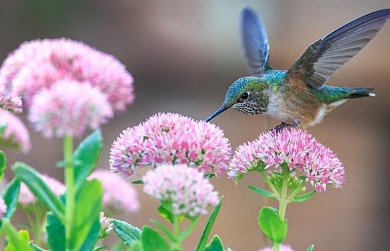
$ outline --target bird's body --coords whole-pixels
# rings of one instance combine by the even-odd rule
[[[390,17],[390,9],[381,10],[368,14],[345,25],[312,44],[295,63],[289,70],[273,70],[269,64],[269,48],[267,36],[264,26],[253,11],[247,8],[243,11],[242,38],[249,71],[253,76],[244,77],[237,80],[229,87],[222,106],[205,121],[210,120],[227,109],[232,108],[247,114],[266,114],[282,122],[282,125],[308,127],[320,123],[325,115],[349,99],[367,96],[376,96],[372,92],[372,88],[344,88],[325,85],[330,76],[361,50],[377,33]]]

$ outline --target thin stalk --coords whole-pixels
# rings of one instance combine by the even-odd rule
[[[69,248],[70,242],[71,232],[73,225],[74,221],[75,199],[75,182],[74,177],[73,154],[73,138],[70,136],[65,136],[64,139],[63,144],[64,158],[65,166],[64,170],[65,174],[66,192],[66,207],[65,218],[66,216],[65,227],[66,250],[72,250]]]
[[[182,250],[181,242],[180,237],[180,221],[179,216],[175,215],[174,214],[173,221],[173,235],[175,239],[175,242],[173,244],[173,250]]]

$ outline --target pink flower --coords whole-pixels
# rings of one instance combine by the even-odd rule
[[[0,196],[0,220],[2,219],[7,211],[7,206],[4,201],[3,197]]]
[[[293,172],[296,168],[303,172],[306,177],[306,181],[309,181],[318,192],[325,191],[327,183],[338,188],[344,181],[344,168],[342,164],[335,154],[327,147],[317,142],[313,136],[302,130],[293,128],[294,129],[286,129],[279,132],[270,131],[259,136],[256,140],[238,147],[230,164],[228,174],[230,178],[238,179],[244,174],[263,165],[266,169],[272,166],[278,168],[282,163],[286,163]]]
[[[134,212],[138,211],[140,206],[139,202],[137,198],[137,193],[134,187],[123,179],[122,177],[108,170],[97,169],[89,177],[89,179],[97,179],[102,182],[104,190],[103,202],[103,206],[110,211],[121,211]]]
[[[0,125],[6,125],[5,130],[0,138],[0,144],[4,144],[19,149],[25,153],[29,151],[30,147],[30,141],[29,134],[27,129],[21,120],[13,114],[0,108]]]
[[[103,123],[113,116],[113,112],[107,100],[107,96],[101,92],[98,88],[94,87],[88,83],[80,83],[75,81],[65,80],[60,80],[47,89],[44,89],[35,95],[32,101],[28,116],[29,121],[31,122],[35,130],[40,132],[46,137],[62,137],[65,135],[80,137],[88,127],[94,129],[98,127]]]
[[[63,38],[61,39],[52,39],[36,40],[23,43],[20,47],[9,55],[2,65],[0,72],[0,86],[2,86],[6,94],[12,94],[16,96],[23,95],[28,106],[30,105],[34,96],[43,89],[49,88],[53,84],[60,80],[69,80],[81,82],[88,82],[107,95],[108,101],[113,110],[121,111],[125,110],[126,106],[132,102],[134,98],[133,89],[133,78],[126,70],[123,64],[112,56],[99,51],[89,46],[79,42]]]
[[[279,247],[279,251],[295,251],[288,245],[281,244]],[[259,250],[260,251],[271,251],[273,250],[272,247],[268,247],[264,248]]]
[[[212,124],[201,121],[194,121],[193,119],[172,113],[160,113],[147,119],[147,121],[141,124],[123,131],[113,144],[110,156],[110,168],[116,172],[120,172],[125,176],[129,177],[133,174],[136,167],[141,167],[150,165],[154,167],[158,164],[162,163],[173,164],[185,164],[192,167],[197,167],[206,172],[214,171],[218,174],[226,171],[230,159],[231,151],[230,145],[227,138],[224,137],[222,130]]]
[[[0,109],[5,109],[3,110],[9,111],[13,113],[21,113],[22,111],[22,101],[20,97],[16,97],[9,95],[1,95],[0,93]]]
[[[157,167],[156,169],[147,171],[142,180],[144,183],[144,192],[150,195],[165,204],[166,203],[170,204],[175,215],[180,215],[192,217],[207,213],[206,208],[209,206],[215,206],[218,202],[218,193],[212,189],[214,189],[212,184],[204,177],[204,173],[194,168],[189,168],[185,165],[168,165],[164,164]]]
[[[22,183],[20,188],[20,192],[18,200],[19,204],[20,204],[24,207],[28,207],[34,205],[37,201],[35,197],[24,183]],[[56,196],[59,196],[65,192],[65,186],[60,182],[54,178],[50,177],[46,174],[42,174],[41,177],[46,184],[53,192]]]

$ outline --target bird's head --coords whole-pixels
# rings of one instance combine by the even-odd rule
[[[259,77],[244,77],[237,80],[229,87],[225,97],[225,99],[221,107],[206,119],[207,122],[211,120],[218,115],[223,112],[231,108],[247,114],[260,114],[266,111],[268,105],[269,99],[267,92],[268,88],[268,84]]]

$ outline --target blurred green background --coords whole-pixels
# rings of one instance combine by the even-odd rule
[[[374,10],[390,7],[390,0],[288,1],[232,1],[214,0],[182,1],[178,0],[164,1],[96,0],[92,1],[24,0],[1,0],[0,5],[0,55],[1,61],[24,41],[39,38],[66,37],[84,42],[100,50],[114,55],[123,63],[134,77],[136,100],[128,109],[126,113],[120,114],[102,128],[105,143],[99,167],[108,168],[109,151],[111,144],[123,129],[138,124],[157,112],[175,112],[202,120],[222,104],[227,87],[236,79],[247,74],[239,42],[239,14],[245,6],[252,6],[263,19],[267,29],[271,48],[270,61],[275,69],[287,69],[311,43],[349,21]],[[336,152],[346,168],[346,183],[342,189],[330,189],[303,204],[291,204],[287,211],[289,229],[286,241],[296,250],[304,250],[313,242],[317,250],[390,250],[390,210],[389,206],[390,152],[390,23],[388,23],[372,42],[330,80],[329,85],[352,87],[370,86],[376,89],[377,97],[350,101],[329,114],[320,125],[307,130]],[[267,201],[246,188],[247,185],[260,185],[260,177],[252,174],[237,184],[225,178],[212,179],[219,193],[225,196],[222,210],[212,233],[219,234],[225,245],[235,250],[256,250],[268,244],[257,225],[257,212]],[[61,141],[56,139],[47,140],[32,131],[32,150],[26,155],[7,149],[9,163],[19,160],[24,161],[42,171],[63,180],[61,170],[54,167],[55,162],[61,159]],[[265,117],[245,115],[235,111],[228,111],[212,121],[224,130],[234,149],[240,144],[256,138],[259,133],[265,130]],[[141,192],[142,187],[137,187],[141,203],[141,210],[137,213],[124,215],[120,218],[140,227],[152,218],[160,219],[155,212],[157,203]],[[201,231],[200,226],[185,244],[186,251],[193,249]],[[276,125],[277,121],[271,120],[270,126]]]

